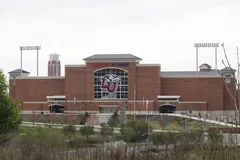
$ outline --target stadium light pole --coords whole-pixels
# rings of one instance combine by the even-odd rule
[[[198,74],[198,66],[199,68],[198,63],[198,48],[215,48],[215,68],[217,71],[217,48],[219,47],[219,43],[194,43],[194,47],[196,48],[196,66],[197,76]]]
[[[36,50],[37,52],[37,78],[39,74],[39,50],[41,50],[41,46],[20,46],[21,56],[21,60],[20,58],[21,62],[21,77],[22,75],[22,54],[23,52],[21,51],[26,50]]]

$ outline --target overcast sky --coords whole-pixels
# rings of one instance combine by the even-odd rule
[[[0,67],[6,73],[15,69],[20,68],[20,53],[19,46],[24,45],[38,45],[42,46],[39,57],[40,67],[39,71],[40,75],[47,76],[47,65],[50,53],[59,53],[63,71],[66,64],[84,64],[83,58],[99,53],[130,53],[143,59],[142,63],[157,63],[161,65],[163,71],[196,70],[196,62],[194,42],[212,42],[225,43],[226,50],[233,68],[237,68],[236,51],[236,47],[240,45],[240,0],[0,0]],[[36,51],[27,51],[23,53],[23,68],[31,73],[32,77],[36,75]],[[199,51],[199,65],[203,63],[209,63],[214,69],[214,48],[201,48]],[[222,48],[218,48],[218,68],[223,68],[221,61],[224,57]]]

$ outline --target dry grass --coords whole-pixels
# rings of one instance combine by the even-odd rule
[[[73,136],[71,140],[75,140],[79,143],[72,149],[67,141],[66,143],[66,136],[62,134],[59,130],[55,130],[50,128],[46,129],[42,129],[36,128],[31,130],[31,132],[27,132],[26,128],[22,128],[27,135],[17,136],[8,143],[1,146],[0,149],[0,159],[3,160],[96,160],[134,160],[164,160],[168,159],[175,160],[211,160],[240,159],[240,154],[239,149],[235,146],[227,147],[217,141],[205,143],[202,140],[192,144],[192,139],[190,140],[189,136],[184,136],[184,138],[179,138],[174,141],[166,141],[163,143],[156,145],[150,143],[138,144],[137,143],[129,145],[122,143],[118,145],[104,145],[103,142],[95,141],[93,145],[88,144],[85,137],[79,135],[79,131],[75,136]],[[94,135],[95,139],[93,140],[103,139],[98,135]]]

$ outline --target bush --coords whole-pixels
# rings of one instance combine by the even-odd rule
[[[76,127],[73,125],[66,125],[68,126],[64,126],[62,131],[64,134],[65,135],[70,135],[75,134],[76,130]]]
[[[221,133],[217,131],[212,131],[208,132],[208,138],[210,142],[210,143],[215,144],[222,144],[223,140],[223,135],[221,135]]]
[[[120,123],[119,114],[118,116],[117,112],[115,112],[114,115],[112,115],[110,119],[108,124],[113,127],[115,127]]]
[[[105,137],[108,142],[108,136],[112,135],[114,130],[114,128],[110,127],[105,125],[104,127],[103,125],[100,131],[100,135],[104,137],[104,139]]]
[[[152,133],[151,134],[151,138],[152,142],[156,145],[163,145],[176,144],[179,138],[180,138],[179,134],[180,135],[179,133],[169,132],[154,132]]]
[[[127,124],[122,124],[121,127],[120,131],[124,138],[124,141],[129,142],[139,142],[145,140],[146,136],[147,138],[148,132],[148,126],[147,122],[143,121],[139,121],[131,120],[126,123]],[[150,128],[151,131],[151,126],[149,126]]]
[[[94,130],[93,126],[82,126],[84,127],[80,127],[80,131],[81,135],[88,137],[87,138],[87,140],[89,136],[94,134]]]
[[[177,144],[175,143],[180,142],[181,145],[198,144],[200,144],[204,139],[204,135],[203,131],[202,131],[198,130],[200,131],[184,132],[155,132],[151,134],[151,138],[153,143],[157,145],[160,145]]]

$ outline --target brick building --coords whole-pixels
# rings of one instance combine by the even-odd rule
[[[19,107],[25,112],[38,111],[50,112],[53,105],[61,105],[65,112],[113,112],[127,109],[128,112],[146,112],[146,107],[151,112],[172,112],[176,110],[178,112],[201,112],[205,114],[210,114],[222,116],[234,116],[235,105],[230,93],[236,93],[235,81],[234,77],[229,75],[233,74],[234,70],[222,69],[224,70],[214,70],[207,64],[200,65],[200,71],[194,71],[162,72],[160,64],[140,64],[141,59],[131,54],[98,54],[85,58],[85,65],[65,65],[65,76],[31,77],[23,77],[19,76],[10,78],[10,95],[20,101]],[[221,76],[221,71],[225,74]],[[52,111],[56,111],[54,107]]]

